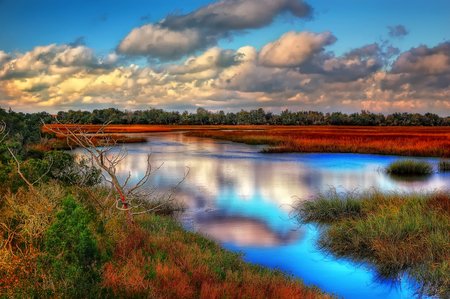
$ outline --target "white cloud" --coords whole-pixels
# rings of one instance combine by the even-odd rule
[[[45,47],[37,47],[31,51],[21,54],[9,54],[0,52],[0,107],[11,107],[16,110],[34,110],[37,106],[50,112],[61,110],[86,108],[90,109],[114,106],[121,109],[144,109],[154,105],[169,110],[195,109],[199,106],[214,110],[232,110],[263,108],[276,112],[287,107],[292,110],[351,111],[366,109],[376,112],[409,111],[430,112],[450,114],[450,106],[448,102],[450,91],[447,69],[439,67],[447,66],[447,60],[441,57],[447,53],[445,44],[432,48],[416,49],[403,53],[395,63],[393,71],[386,71],[380,58],[380,49],[375,46],[363,47],[341,57],[321,52],[318,46],[307,47],[300,58],[279,58],[278,67],[267,67],[261,64],[261,54],[254,47],[248,46],[233,51],[214,47],[197,56],[190,57],[180,64],[140,67],[135,65],[121,66],[113,64],[121,59],[114,52],[104,58],[96,56],[93,50],[83,46],[75,47],[50,45]],[[326,38],[308,32],[295,34],[295,38],[300,35],[319,39],[316,45],[323,45]],[[300,67],[292,68],[298,62],[303,61]],[[285,42],[280,42],[280,47],[286,47]],[[436,58],[440,63],[433,63]]]
[[[325,31],[322,33],[316,33],[304,31],[299,33],[294,32],[293,30],[282,35],[279,39],[264,46],[259,54],[259,62],[262,66],[269,67],[295,67],[309,59],[315,54],[323,50],[323,47],[332,44],[337,40],[329,31]]]
[[[164,28],[159,25],[148,24],[139,28],[135,28],[122,40],[117,48],[118,52],[123,54],[154,56],[164,60],[168,60],[180,58],[189,53],[191,53],[200,48],[206,46],[206,39],[202,35],[200,31],[196,29],[187,29],[176,31]]]

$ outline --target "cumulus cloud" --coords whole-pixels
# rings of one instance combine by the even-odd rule
[[[401,54],[394,63],[392,69],[392,73],[417,73],[427,75],[438,75],[450,72],[450,42],[446,42],[432,48],[429,48],[424,45],[412,49]]]
[[[409,34],[409,31],[402,25],[398,25],[396,26],[387,26],[388,30],[389,30],[388,35],[391,37],[400,37],[405,36]]]
[[[207,50],[202,54],[197,57],[193,56],[189,58],[182,64],[175,64],[167,66],[166,69],[172,74],[178,74],[195,73],[203,71],[209,69],[224,68],[229,67],[233,65],[239,64],[239,57],[243,55],[243,54],[233,50],[226,50],[218,47],[214,47]]]
[[[313,10],[308,4],[300,0],[222,0],[201,8],[188,14],[170,14],[160,22],[153,24],[148,24],[138,28],[134,28],[118,45],[117,50],[122,54],[147,56],[165,61],[178,59],[184,56],[217,44],[218,40],[225,38],[231,38],[234,32],[243,32],[243,30],[259,28],[269,25],[280,14],[288,13],[299,18],[310,18]]]
[[[164,26],[176,30],[180,30],[184,28],[202,28],[207,29],[209,33],[217,33],[236,30],[240,30],[260,28],[269,25],[277,15],[288,12],[297,17],[306,18],[311,17],[313,9],[310,5],[300,0],[222,0],[206,6],[204,6],[195,11],[185,15],[173,14],[168,15],[161,23]]]
[[[386,90],[393,90],[398,91],[406,88],[411,91],[420,92],[435,90],[440,92],[444,89],[448,89],[450,85],[450,42],[445,42],[431,48],[423,45],[400,54],[394,62],[390,71],[382,82],[382,88]]]
[[[211,38],[203,35],[198,29],[185,29],[177,31],[169,29],[157,24],[149,24],[138,28],[134,28],[120,43],[117,48],[119,53],[133,55],[145,55],[159,58],[163,61],[177,59],[181,58],[187,54],[192,53],[196,50],[206,47],[210,43],[212,43]]]
[[[334,43],[337,39],[328,30],[318,34],[311,32],[304,31],[297,34],[295,31],[291,31],[282,35],[279,39],[264,46],[259,54],[259,62],[262,66],[269,67],[296,67],[310,58],[315,54],[323,50],[323,47]]]
[[[23,110],[30,106],[33,111],[38,106],[50,112],[65,109],[91,109],[112,106],[123,109],[141,109],[151,106],[171,110],[196,109],[199,105],[211,110],[232,110],[262,108],[276,112],[286,109],[297,110],[341,111],[350,112],[365,109],[374,112],[410,111],[443,113],[450,114],[450,46],[448,42],[434,47],[420,46],[400,54],[390,69],[387,58],[393,50],[386,44],[375,44],[365,45],[338,56],[323,49],[336,38],[329,33],[291,32],[286,36],[295,40],[301,36],[305,41],[299,51],[285,45],[285,36],[267,45],[259,52],[255,47],[247,46],[234,51],[213,46],[200,55],[188,57],[183,63],[142,67],[131,65],[118,65],[120,60],[116,52],[100,58],[91,48],[83,46],[53,45],[38,47],[26,53],[9,54],[0,51],[0,106]],[[287,56],[268,56],[269,50],[285,47]],[[265,59],[273,64],[261,63]]]
[[[214,78],[224,69],[241,63],[241,57],[246,55],[238,51],[216,47],[212,47],[197,57],[193,56],[188,58],[183,64],[174,64],[161,67],[161,69],[167,71],[169,74],[174,75],[177,80],[184,81],[190,81],[200,79],[205,79]]]

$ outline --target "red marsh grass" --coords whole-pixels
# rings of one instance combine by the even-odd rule
[[[316,287],[307,286],[299,279],[280,271],[245,262],[241,254],[224,249],[216,243],[198,234],[187,231],[173,221],[159,216],[151,216],[141,220],[137,226],[128,230],[121,240],[115,244],[112,261],[106,263],[103,275],[103,286],[112,291],[115,297],[138,298],[311,298],[336,298],[325,293]]]
[[[442,157],[450,157],[450,128],[446,127],[368,127],[334,126],[304,126],[300,127],[280,126],[264,128],[264,131],[247,131],[239,130],[230,132],[206,130],[186,133],[187,136],[205,137],[254,144],[265,144],[269,145],[261,152],[272,153],[300,152],[305,153],[315,152],[320,153],[350,153],[413,156]],[[252,128],[257,129],[258,125]]]

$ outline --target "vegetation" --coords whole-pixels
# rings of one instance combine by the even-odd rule
[[[153,108],[147,110],[123,111],[115,108],[101,109],[95,109],[91,112],[78,110],[61,111],[56,114],[59,121],[70,124],[81,124],[100,125],[106,123],[110,123],[114,125],[132,124],[143,125],[262,125],[293,125],[297,126],[320,125],[359,126],[450,126],[450,117],[441,117],[432,113],[427,113],[423,115],[416,113],[395,113],[387,115],[377,114],[364,110],[357,113],[347,114],[340,112],[324,113],[317,111],[300,111],[296,112],[285,110],[278,114],[267,112],[262,108],[247,111],[243,109],[237,113],[220,111],[212,112],[200,107],[194,113],[174,111],[170,112]],[[0,108],[0,119],[5,118],[8,126],[15,128],[13,134],[20,133],[25,139],[37,137],[24,134],[25,127],[39,127],[39,121],[41,117],[48,125],[55,120],[50,114],[44,112],[29,114],[15,113],[10,108],[8,112]]]
[[[365,190],[359,190],[340,193],[332,189],[327,192],[318,195],[310,201],[302,201],[297,204],[294,216],[300,223],[318,223],[320,230],[320,236],[315,242],[318,249],[337,258],[349,259],[358,264],[368,265],[376,270],[380,278],[398,280],[403,278],[412,280],[418,284],[417,294],[446,297],[450,294],[450,191],[446,190],[423,193],[383,192],[375,189]]]
[[[402,160],[397,160],[391,163],[386,169],[387,173],[405,175],[418,175],[429,174],[434,172],[432,164],[426,161],[423,161],[411,159],[404,159]]]
[[[438,169],[441,173],[442,172],[450,171],[450,161],[448,160],[442,160],[438,162]]]
[[[102,124],[108,122],[115,124],[139,124],[168,125],[333,125],[356,126],[450,126],[450,117],[439,117],[437,114],[427,113],[425,115],[408,113],[395,113],[385,116],[382,114],[376,114],[363,110],[359,113],[346,114],[341,112],[325,113],[314,111],[302,111],[294,112],[287,110],[283,111],[278,115],[271,112],[267,112],[261,108],[248,111],[242,110],[236,113],[230,112],[225,113],[224,111],[212,112],[200,107],[193,114],[186,111],[181,113],[176,111],[168,112],[161,109],[155,109],[131,111],[122,111],[112,108],[100,110],[95,109],[91,112],[85,111],[76,111],[70,110],[67,112],[60,111],[57,115],[58,119],[62,122],[81,124]]]
[[[0,147],[2,151],[0,169],[1,186],[0,195],[0,298],[234,298],[333,298],[316,287],[306,285],[299,279],[280,271],[245,262],[243,254],[226,250],[216,243],[196,233],[187,231],[170,216],[181,205],[173,199],[171,190],[166,197],[157,198],[145,206],[147,213],[138,215],[131,222],[124,210],[128,211],[131,204],[141,207],[137,194],[132,192],[122,184],[113,190],[100,182],[101,174],[92,164],[92,160],[78,160],[69,154],[58,151],[47,152],[34,148],[32,143],[24,149],[19,141],[7,134],[9,128],[0,121]],[[128,196],[124,204],[115,209],[124,194]],[[98,155],[99,159],[98,166],[106,166]],[[108,153],[100,149],[100,154]]]
[[[210,130],[204,131],[194,131],[186,133],[187,136],[207,137],[251,144],[265,144],[269,145],[261,152],[270,153],[300,152],[305,153],[315,152],[320,153],[350,153],[432,157],[450,157],[450,141],[447,136],[450,132],[449,128],[432,128],[426,127],[414,128],[382,127],[367,127],[312,126],[308,127],[279,127],[267,128],[263,131],[214,131]]]

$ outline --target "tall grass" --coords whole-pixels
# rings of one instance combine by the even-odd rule
[[[335,257],[349,259],[356,263],[370,265],[376,272],[378,278],[399,280],[404,276],[418,285],[417,294],[448,297],[450,293],[450,192],[446,190],[419,193],[391,192],[384,192],[374,189],[339,193],[334,190],[316,196],[312,201],[300,202],[296,205],[294,217],[301,223],[320,223],[320,237],[315,241],[318,249]]]
[[[450,171],[450,161],[448,160],[442,160],[438,162],[438,168],[440,172],[445,172]]]
[[[16,193],[0,194],[0,298],[192,298],[336,298],[316,287],[305,285],[301,279],[277,270],[246,262],[242,253],[226,250],[217,243],[201,235],[186,230],[172,218],[166,216],[179,209],[181,205],[173,205],[152,215],[141,215],[133,226],[127,225],[126,215],[115,209],[100,209],[85,192],[74,187],[63,187],[55,181],[29,190],[22,188]],[[99,198],[105,198],[109,192],[109,188],[94,185],[89,192]],[[106,206],[112,205],[116,199],[112,198]],[[36,196],[37,191],[42,197]]]
[[[158,216],[150,216],[139,221],[137,226],[127,231],[123,238],[117,242],[114,248],[113,261],[106,263],[104,275],[104,287],[111,290],[112,294],[117,297],[125,296],[139,298],[149,297],[160,298],[333,298],[328,294],[324,293],[316,287],[307,286],[299,279],[280,271],[245,262],[242,253],[230,251],[223,248],[218,244],[198,234],[184,230],[181,226],[172,220]]]
[[[374,127],[310,126],[304,127],[275,126],[270,128],[264,127],[265,131],[239,131],[227,132],[210,130],[206,131],[189,132],[185,134],[191,136],[215,138],[251,144],[265,144],[269,145],[261,152],[270,153],[298,152],[307,153],[311,152],[376,154],[390,155],[435,157],[450,157],[450,140],[447,136],[450,132],[450,128],[442,128]],[[260,128],[255,125],[255,129]]]
[[[405,159],[403,160],[397,160],[389,164],[389,165],[386,169],[386,173],[397,174],[401,174],[412,175],[416,174],[420,175],[433,173],[434,172],[432,164],[426,161],[423,161],[411,159]]]

